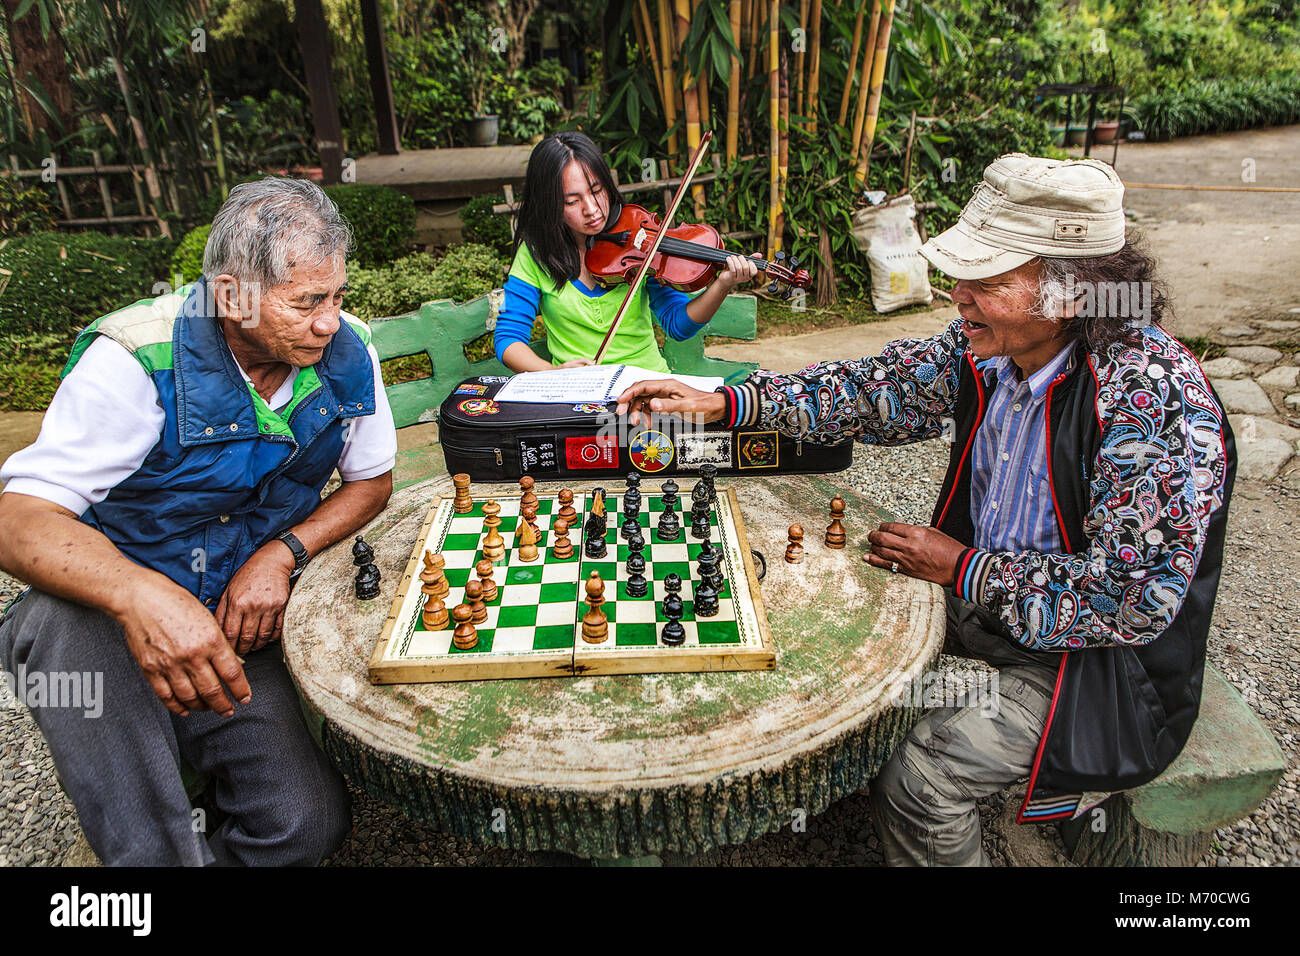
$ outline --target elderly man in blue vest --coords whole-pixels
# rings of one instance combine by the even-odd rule
[[[32,586],[8,612],[0,629],[0,661],[11,674],[102,674],[105,691],[101,715],[58,706],[32,706],[92,849],[108,864],[314,864],[338,847],[351,826],[345,782],[313,744],[278,644],[292,583],[314,554],[348,536],[380,512],[389,498],[397,439],[366,326],[341,311],[351,230],[334,205],[313,183],[268,178],[233,189],[213,222],[204,257],[204,277],[192,286],[102,317],[80,334],[36,442],[6,462],[0,508],[0,566]],[[228,817],[213,833],[196,826],[178,767],[182,758],[213,781],[215,803]],[[321,490],[337,468],[343,484],[322,500]]]
[[[897,444],[942,437],[951,441],[948,470],[929,527],[888,521],[868,534],[870,565],[944,586],[947,593],[947,649],[998,667],[999,682],[973,706],[940,706],[926,713],[870,784],[873,818],[888,864],[986,864],[976,800],[1028,777],[1019,822],[1063,820],[1082,813],[1112,792],[1141,785],[1161,773],[1185,745],[1199,707],[1207,634],[1218,586],[1228,508],[1235,475],[1235,447],[1226,414],[1193,355],[1160,325],[1164,304],[1152,259],[1126,238],[1122,183],[1111,168],[1095,160],[1061,161],[1010,154],[992,163],[957,223],[921,247],[922,254],[956,281],[952,296],[960,317],[932,339],[891,341],[880,357],[824,362],[791,374],[756,373],[741,385],[706,394],[663,380],[636,385],[618,399],[629,413],[692,413],[736,427],[774,429],[809,442]]]

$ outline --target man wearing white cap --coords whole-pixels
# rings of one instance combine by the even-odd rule
[[[1151,781],[1182,751],[1198,711],[1206,641],[1220,574],[1223,539],[1235,470],[1235,447],[1225,412],[1193,356],[1159,324],[1165,305],[1150,257],[1126,240],[1122,184],[1111,168],[1095,160],[1058,161],[1011,154],[991,163],[957,224],[923,245],[922,255],[957,281],[952,294],[961,317],[934,339],[892,341],[879,357],[817,364],[792,375],[758,371],[741,385],[703,394],[673,382],[643,382],[619,396],[620,411],[697,415],[732,426],[775,429],[807,442],[897,445],[937,437],[951,440],[950,464],[929,527],[887,522],[869,535],[871,565],[943,585],[948,596],[947,650],[985,660],[999,668],[994,706],[934,708],[925,714],[870,784],[873,818],[890,865],[985,865],[976,800],[1029,777],[1020,823],[1069,819],[1113,792]]]

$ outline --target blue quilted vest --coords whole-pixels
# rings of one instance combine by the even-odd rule
[[[67,375],[97,335],[107,335],[128,349],[154,381],[166,419],[162,435],[139,468],[84,514],[82,520],[101,531],[128,557],[171,578],[212,610],[234,573],[260,546],[307,517],[321,503],[320,492],[336,467],[350,419],[375,413],[374,373],[368,351],[369,329],[347,314],[318,364],[298,373],[291,404],[279,415],[272,411],[239,372],[208,302],[205,280],[199,282],[153,300],[144,300],[96,321],[79,335],[63,374]]]

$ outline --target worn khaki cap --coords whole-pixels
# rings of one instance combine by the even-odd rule
[[[1125,244],[1124,185],[1111,167],[1097,160],[1055,160],[1016,153],[1001,156],[985,169],[984,176],[955,225],[926,242],[919,251],[936,267],[955,279],[983,279],[1014,269],[1036,257],[1090,258],[1118,252]]]

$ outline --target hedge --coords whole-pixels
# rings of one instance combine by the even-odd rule
[[[414,202],[410,197],[390,187],[364,184],[345,184],[327,187],[325,191],[351,225],[356,240],[352,260],[364,268],[373,268],[387,264],[409,253],[413,245],[416,214]]]

